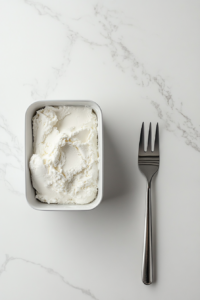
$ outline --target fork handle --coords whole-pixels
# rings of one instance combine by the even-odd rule
[[[147,192],[146,202],[145,221],[144,240],[143,260],[142,267],[142,280],[144,284],[149,285],[152,283],[153,279],[153,273],[152,254],[152,221],[151,202],[151,183],[152,182],[148,183]]]

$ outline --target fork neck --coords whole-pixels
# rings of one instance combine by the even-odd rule
[[[148,189],[152,189],[151,188],[152,177],[151,179],[147,181],[147,185]]]

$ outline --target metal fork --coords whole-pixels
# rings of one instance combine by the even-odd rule
[[[147,180],[147,189],[146,204],[145,219],[144,242],[143,258],[142,269],[142,280],[144,284],[149,285],[153,282],[153,268],[152,259],[153,261],[152,252],[152,223],[151,202],[151,185],[153,177],[156,173],[158,171],[159,165],[159,127],[157,122],[155,138],[154,151],[152,151],[151,136],[152,135],[151,130],[151,124],[150,122],[148,138],[147,151],[144,150],[144,122],[142,125],[140,137],[138,157],[138,165],[140,170],[145,176]]]

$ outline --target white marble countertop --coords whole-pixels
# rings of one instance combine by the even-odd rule
[[[200,90],[200,32],[200,1],[179,0],[159,1],[136,0],[104,1],[35,0],[13,1],[0,2],[0,97],[1,101],[0,124],[0,185],[1,189],[0,212],[0,293],[3,300],[74,299],[120,300],[124,299],[153,300],[199,299],[200,291],[200,216]],[[105,145],[105,181],[104,200],[96,210],[86,212],[41,212],[31,209],[27,204],[24,193],[24,117],[26,108],[33,102],[42,99],[93,100],[101,106],[104,117]],[[154,130],[157,121],[160,125],[160,140],[161,162],[159,172],[153,185],[153,218],[155,283],[146,287],[141,280],[141,271],[146,181],[137,168],[138,139],[142,121],[147,125],[152,120]]]

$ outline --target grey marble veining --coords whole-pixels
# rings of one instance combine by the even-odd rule
[[[32,261],[17,257],[13,257],[6,254],[6,256],[5,260],[1,266],[0,269],[0,276],[2,276],[5,271],[6,273],[8,264],[10,264],[14,261],[19,261],[22,263],[30,264],[41,269],[45,270],[47,273],[57,277],[66,285],[73,289],[77,290],[86,295],[91,299],[98,300],[90,290],[79,287],[71,283],[65,279],[65,277],[53,269],[42,265],[43,264],[37,263]]]
[[[61,65],[54,69],[54,81],[46,90],[42,92],[39,90],[37,81],[33,84],[31,93],[34,100],[40,99],[41,98],[46,99],[49,93],[56,88],[57,83],[59,79],[66,71],[67,67],[70,63],[71,59],[71,54],[73,47],[79,39],[89,46],[106,48],[110,55],[115,66],[122,72],[129,75],[139,86],[151,89],[155,87],[158,94],[159,101],[150,100],[151,103],[156,110],[159,118],[163,121],[167,130],[171,132],[178,132],[187,145],[199,152],[200,150],[200,129],[198,125],[193,124],[193,122],[186,112],[176,104],[176,101],[173,96],[164,79],[159,75],[149,73],[142,62],[137,59],[133,51],[129,49],[123,41],[123,37],[119,31],[121,26],[134,26],[131,19],[125,15],[122,11],[108,9],[105,5],[101,5],[97,4],[93,6],[93,14],[89,16],[81,15],[77,18],[72,18],[67,20],[59,13],[47,6],[31,0],[25,0],[24,2],[34,8],[40,16],[47,16],[54,19],[62,25],[66,27],[67,31],[66,37],[67,45],[63,57],[63,61]],[[95,27],[96,34],[100,37],[101,42],[99,43],[92,39],[86,37],[73,29],[73,22],[79,22],[80,29],[83,21],[90,23]],[[146,101],[149,101],[148,96]]]
[[[36,300],[44,291],[44,300],[55,300],[54,292],[61,299],[94,299],[117,300],[125,299],[174,300],[179,299],[188,300],[188,295],[193,299],[197,299],[200,293],[199,282],[199,261],[200,195],[199,154],[200,150],[199,91],[200,66],[199,62],[200,40],[199,30],[200,26],[199,15],[200,4],[196,1],[182,0],[172,1],[102,0],[96,1],[28,0],[16,1],[5,1],[0,4],[0,32],[2,43],[0,50],[1,107],[0,120],[0,183],[1,187],[0,214],[0,292],[2,299]],[[105,199],[96,210],[84,213],[61,214],[34,211],[27,205],[24,193],[24,116],[27,106],[33,102],[42,99],[88,99],[96,101],[102,108],[104,116],[105,142]],[[141,121],[159,123],[161,130],[161,164],[152,193],[154,221],[154,246],[156,282],[150,287],[144,287],[141,281],[141,274],[144,204],[145,189],[144,182],[138,171],[136,158]],[[37,284],[36,290],[33,282]]]

